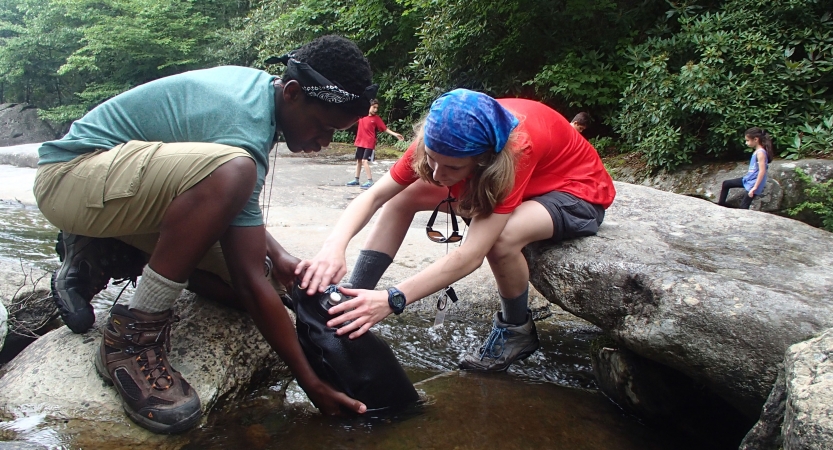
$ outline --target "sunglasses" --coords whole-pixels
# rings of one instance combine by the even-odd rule
[[[458,242],[464,238],[459,232],[457,218],[451,203],[457,200],[449,193],[448,197],[440,202],[434,210],[430,218],[426,227],[426,234],[431,241],[439,243],[451,243]],[[453,232],[450,236],[446,237],[440,232],[433,229],[433,225],[440,209],[446,202],[450,216],[450,221],[452,225]]]

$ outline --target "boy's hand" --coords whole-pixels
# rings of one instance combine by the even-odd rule
[[[400,141],[404,140],[404,136],[401,134],[393,132],[394,136]]]
[[[295,272],[296,267],[302,262],[299,258],[293,256],[288,253],[283,253],[274,258],[270,255],[270,259],[273,259],[272,276],[275,280],[277,280],[291,292],[292,287],[296,277]]]
[[[311,401],[323,414],[333,416],[342,414],[342,408],[359,414],[366,412],[367,408],[364,404],[357,400],[352,399],[342,392],[337,391],[319,379],[314,385],[304,389]]]

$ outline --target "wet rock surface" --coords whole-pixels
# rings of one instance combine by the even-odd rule
[[[49,287],[49,274],[42,270],[22,261],[0,258],[0,328],[0,365],[9,361],[24,348],[43,334],[63,324],[55,323],[57,312],[51,299]]]
[[[177,439],[154,435],[132,423],[123,412],[116,390],[104,384],[95,371],[92,357],[100,344],[100,327],[105,325],[106,314],[99,314],[95,328],[84,334],[73,334],[66,326],[53,331],[34,342],[3,368],[5,373],[0,380],[0,414],[6,421],[18,421],[33,417],[39,418],[61,434],[62,438],[73,437],[73,446],[83,448],[94,442],[118,442],[124,445],[148,444],[155,448],[177,448]],[[288,379],[290,375],[287,368],[265,341],[248,315],[197,297],[186,291],[174,307],[181,319],[172,326],[172,350],[169,354],[172,364],[198,392],[205,413],[244,397],[253,389]]]
[[[833,235],[798,222],[762,213],[723,208],[698,200],[639,186],[617,183],[617,199],[607,214],[598,236],[567,242],[557,246],[529,246],[526,252],[531,267],[532,283],[548,300],[602,328],[619,344],[641,356],[674,369],[709,387],[748,417],[757,418],[775,380],[784,353],[790,345],[805,340],[833,325],[833,271]]]

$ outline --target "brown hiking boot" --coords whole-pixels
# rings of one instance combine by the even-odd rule
[[[175,319],[171,310],[158,313],[147,313],[137,310],[130,310],[122,305],[114,305],[104,331],[102,344],[95,360],[98,373],[107,382],[115,386],[123,402],[123,408],[131,419],[141,426],[157,433],[175,433],[183,431],[195,425],[201,417],[201,407],[197,392],[182,378],[181,374],[171,367],[167,354],[170,349],[170,325]]]

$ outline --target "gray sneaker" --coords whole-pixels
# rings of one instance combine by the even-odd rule
[[[528,357],[538,349],[539,341],[536,328],[530,311],[528,315],[527,322],[521,325],[512,325],[502,321],[499,311],[495,316],[492,330],[482,346],[476,352],[467,354],[459,366],[462,370],[491,371],[504,371],[514,362]]]

